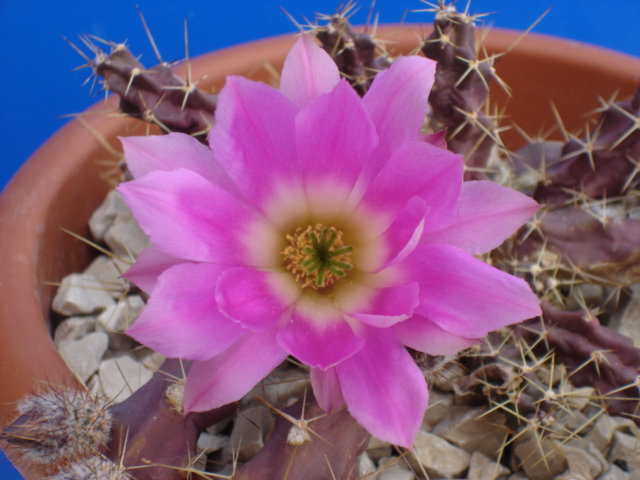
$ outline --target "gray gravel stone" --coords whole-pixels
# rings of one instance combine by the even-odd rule
[[[376,470],[376,467],[372,459],[368,456],[366,452],[358,456],[358,468],[360,473],[362,477],[373,474]],[[366,477],[369,478],[371,477]]]
[[[508,480],[529,480],[527,476],[523,473],[521,472],[517,472],[508,477]]]
[[[145,306],[145,303],[139,295],[132,295],[123,298],[106,309],[97,317],[98,321],[106,331],[112,333],[123,332],[132,325],[134,321]]]
[[[108,229],[104,237],[104,241],[115,255],[123,259],[127,259],[134,260],[140,253],[143,250],[151,245],[149,238],[140,228],[135,219],[131,216],[119,216]]]
[[[626,462],[629,472],[636,474],[640,479],[640,440],[635,436],[629,435],[619,431],[615,431],[613,437],[612,444],[609,452],[608,459],[612,463],[619,460]]]
[[[284,368],[277,368],[247,394],[242,398],[242,404],[245,405],[255,402],[256,395],[260,396],[270,404],[276,406],[284,406],[283,402],[294,397],[302,397],[306,388],[309,387],[309,374],[298,369]]]
[[[130,264],[118,260],[114,258],[110,258],[105,255],[100,255],[94,259],[92,263],[85,269],[84,273],[94,277],[103,284],[112,297],[116,299],[121,298],[128,286],[127,281],[120,277],[129,268]]]
[[[577,478],[582,478],[585,480],[592,480],[599,476],[603,469],[601,463],[593,456],[583,449],[567,445],[564,445],[560,447],[567,460],[569,468],[569,473],[573,475]]]
[[[449,409],[447,417],[433,428],[433,433],[445,439],[469,453],[479,452],[495,460],[497,454],[505,439],[506,426],[505,428],[506,416],[503,412],[497,411],[485,414],[489,407],[470,408],[465,406],[456,406]]]
[[[153,372],[145,367],[131,355],[124,355],[103,361],[100,366],[99,373],[100,381],[105,394],[109,400],[116,402],[122,402],[152,378]]]
[[[197,442],[197,446],[198,452],[204,452],[208,454],[219,450],[226,446],[229,442],[229,437],[225,435],[212,435],[206,432],[202,432],[199,437]]]
[[[430,478],[460,478],[469,467],[471,457],[468,453],[437,436],[426,432],[420,431],[414,443],[414,452],[408,455],[408,459],[415,471],[421,471],[420,465],[425,469]]]
[[[379,472],[374,478],[377,480],[415,480],[415,476],[412,472],[402,468],[400,464],[397,461],[396,463],[386,466],[379,470]]]
[[[240,411],[236,417],[230,440],[223,452],[223,459],[232,460],[234,452],[238,457],[242,461],[250,460],[264,445],[264,435],[268,431],[273,419],[268,410],[263,405],[259,405]]]
[[[94,239],[99,242],[102,242],[106,233],[117,217],[122,216],[131,216],[131,211],[118,191],[114,189],[109,192],[100,207],[94,211],[89,221],[89,228]]]
[[[166,359],[165,357],[158,353],[146,347],[140,347],[135,350],[135,355],[139,362],[140,362],[148,369],[154,372],[158,371]]]
[[[54,343],[59,347],[61,343],[65,341],[78,340],[90,333],[95,331],[97,323],[94,317],[87,316],[85,317],[70,317],[59,323],[54,333]]]
[[[620,319],[616,323],[615,328],[619,333],[632,339],[636,347],[640,348],[640,321],[637,320],[640,318],[640,295],[635,291],[623,312],[618,318]]]
[[[609,470],[600,476],[597,480],[633,480],[630,475],[630,474],[624,471],[614,464],[611,464]],[[637,480],[638,477],[635,477],[635,480]]]
[[[92,332],[77,340],[68,340],[59,343],[58,348],[61,355],[71,370],[76,373],[81,380],[85,383],[98,369],[102,358],[108,347],[108,335],[103,332]]]
[[[587,434],[585,438],[593,443],[601,452],[605,453],[612,440],[615,427],[615,423],[609,415],[603,414],[596,420],[591,429]]]
[[[492,461],[492,459],[481,453],[476,452],[471,455],[469,470],[467,476],[467,480],[506,480],[511,473],[509,469],[498,463]]]
[[[61,285],[56,294],[53,300],[52,309],[56,312],[66,316],[84,315],[93,314],[104,310],[111,306],[115,303],[110,294],[105,290],[103,285],[94,277],[90,275],[80,274],[72,274],[63,278]]]
[[[444,393],[434,388],[429,391],[429,405],[423,420],[423,430],[430,431],[437,425],[444,421],[444,419],[448,416],[453,404],[454,395],[450,393]]]
[[[518,461],[521,463],[525,473],[530,480],[547,480],[564,472],[568,466],[567,460],[560,448],[559,442],[548,438],[539,439],[532,437],[527,440],[518,444],[515,448],[515,455]]]
[[[597,460],[600,466],[600,471],[603,472],[607,471],[609,467],[609,463],[601,451],[590,441],[584,438],[580,437],[574,437],[565,444],[568,446],[577,448],[587,453],[596,460]]]
[[[384,441],[372,436],[366,449],[366,452],[369,456],[374,462],[379,462],[381,458],[391,456],[393,451],[393,448],[390,443]]]

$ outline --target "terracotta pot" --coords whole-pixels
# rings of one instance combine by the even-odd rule
[[[69,123],[42,146],[21,169],[0,197],[0,250],[3,254],[0,273],[0,431],[15,416],[14,403],[44,383],[76,385],[76,381],[57,352],[51,339],[50,305],[55,288],[51,283],[58,282],[67,274],[83,270],[94,254],[90,248],[61,230],[62,227],[88,238],[87,219],[103,199],[110,185],[101,177],[105,173],[104,159],[114,158],[90,130],[98,131],[108,144],[118,149],[117,135],[126,135],[138,122],[94,113],[116,108],[117,99],[111,97],[107,103],[101,102],[89,111],[95,115],[86,115]],[[607,97],[619,89],[621,98],[630,95],[635,88],[640,70],[640,59],[571,41],[529,34],[498,64],[498,74],[513,90],[512,100],[497,90],[494,98],[507,105],[507,115],[524,130],[535,134],[555,124],[549,102],[554,102],[569,131],[583,126],[583,114],[598,106],[597,96]],[[192,74],[196,79],[209,74],[198,86],[206,90],[221,88],[227,75],[238,74],[267,80],[267,71],[257,68],[266,61],[279,70],[295,38],[286,36],[248,44],[205,55],[192,61]],[[417,44],[415,32],[423,27],[405,25],[379,29],[398,51],[410,52]],[[489,53],[506,51],[516,40],[520,33],[495,29],[488,34],[485,45]],[[15,464],[27,478],[40,478],[38,470],[18,460]],[[510,148],[523,143],[515,133],[502,135]]]

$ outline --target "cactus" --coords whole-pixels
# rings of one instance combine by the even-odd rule
[[[495,80],[504,85],[496,75],[494,67],[497,57],[493,56],[482,59],[478,58],[479,50],[475,37],[476,29],[475,23],[478,16],[471,16],[466,12],[457,12],[454,6],[445,4],[442,0],[438,0],[438,5],[433,9],[436,13],[433,32],[423,41],[421,51],[426,57],[437,61],[436,80],[429,99],[431,107],[431,127],[434,131],[446,129],[446,142],[449,150],[464,155],[466,168],[465,180],[488,178],[485,173],[493,150],[496,146],[502,147],[497,131],[494,119],[483,111],[487,104],[490,84]]]
[[[73,44],[72,45],[87,61],[86,67],[91,68],[93,76],[100,77],[104,91],[116,93],[120,98],[120,109],[122,113],[140,119],[145,122],[159,126],[165,132],[181,132],[194,136],[204,143],[213,124],[217,99],[215,95],[202,92],[191,78],[187,51],[187,79],[183,80],[173,70],[171,64],[163,61],[156,49],[156,53],[159,64],[148,69],[144,67],[130,51],[126,45],[109,42],[86,35],[80,38],[93,54],[93,58],[89,57]],[[110,52],[106,53],[91,40],[96,40],[110,48]],[[186,20],[185,22],[185,42],[186,40]],[[151,43],[156,47],[150,35]]]
[[[587,131],[584,140],[572,135],[566,143],[542,142],[532,144],[515,153],[516,173],[535,172],[536,182],[527,181],[523,186],[533,197],[547,205],[545,211],[541,213],[530,235],[517,248],[518,255],[532,257],[531,252],[540,250],[542,245],[564,265],[568,275],[576,275],[601,284],[623,288],[640,281],[640,250],[637,239],[640,234],[640,221],[633,212],[638,209],[637,190],[638,157],[640,153],[640,134],[638,127],[640,112],[640,88],[631,100],[605,104],[595,125]]]
[[[85,480],[89,479],[98,480],[132,480],[132,477],[128,475],[123,467],[114,463],[102,456],[98,455],[94,455],[80,461],[76,461],[63,466],[59,472],[49,478],[49,480]]]
[[[321,43],[324,50],[332,56],[342,76],[349,80],[354,89],[362,96],[366,93],[377,73],[388,68],[390,64],[388,56],[381,43],[375,40],[373,36],[367,33],[356,32],[348,21],[351,11],[356,4],[350,1],[341,11],[333,15],[321,15],[320,19],[326,21],[326,25],[316,25],[312,27],[311,31]]]

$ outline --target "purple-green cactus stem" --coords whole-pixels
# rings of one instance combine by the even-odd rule
[[[182,132],[196,137],[204,143],[214,122],[214,117],[218,96],[202,92],[190,78],[189,67],[186,82],[173,71],[171,64],[163,62],[149,69],[145,68],[124,44],[105,42],[112,49],[108,54],[93,43],[89,37],[80,37],[94,54],[94,59],[85,56],[88,62],[86,66],[90,67],[95,75],[100,77],[105,90],[118,94],[120,98],[120,109],[125,114],[159,126],[165,132]]]
[[[432,108],[431,115],[433,129],[447,129],[447,144],[449,150],[464,155],[467,168],[465,175],[466,180],[486,178],[484,171],[494,147],[501,144],[496,132],[494,120],[483,112],[489,93],[489,86],[496,77],[494,69],[495,56],[481,60],[477,58],[475,16],[457,12],[453,5],[448,5],[439,0],[437,5],[433,32],[425,39],[421,50],[426,57],[438,62],[436,72],[435,83],[429,98],[429,102]]]
[[[542,178],[536,185],[533,197],[540,202],[552,207],[560,207],[573,201],[577,195],[589,199],[613,199],[634,189],[638,183],[637,175],[640,171],[640,87],[628,101],[605,103],[596,124],[587,130],[583,139],[571,135],[567,142],[546,142],[527,147],[517,152],[514,157],[516,161],[516,174],[523,172],[527,169],[539,171]]]
[[[130,468],[136,467],[134,475],[137,480],[178,480],[184,478],[183,473],[197,453],[195,449],[200,432],[235,412],[236,404],[231,404],[209,412],[193,412],[186,415],[179,411],[181,407],[171,402],[166,390],[173,385],[189,370],[190,362],[181,362],[175,359],[170,359],[165,361],[153,378],[125,401],[112,407],[111,412],[114,418],[113,432],[107,457]]]
[[[521,259],[534,257],[541,249],[545,249],[558,257],[566,276],[621,288],[640,281],[640,219],[637,214],[638,206],[637,175],[640,171],[640,88],[630,100],[606,105],[594,127],[587,132],[585,139],[572,138],[563,144],[559,142],[540,142],[529,145],[515,154],[515,174],[524,176],[534,174],[540,179],[526,191],[540,202],[546,204],[546,208],[531,225],[522,244],[517,247],[516,254]]]
[[[333,15],[324,15],[319,18],[328,20],[327,25],[315,26],[313,29],[324,50],[332,56],[342,76],[346,78],[361,97],[367,92],[376,74],[390,67],[390,62],[381,47],[369,33],[357,33],[348,22],[349,13],[355,4],[349,3],[342,11]]]
[[[586,311],[569,312],[556,309],[547,302],[542,303],[544,325],[540,324],[539,320],[531,321],[515,328],[518,335],[531,342],[543,335],[544,340],[540,345],[554,350],[556,358],[568,368],[571,382],[577,386],[592,386],[602,395],[601,399],[609,411],[629,416],[638,422],[637,411],[640,388],[639,378],[640,372],[640,349],[634,347],[632,340],[599,323],[598,318]]]
[[[333,478],[337,479],[354,480],[361,477],[357,465],[357,458],[366,448],[370,439],[368,432],[354,420],[348,412],[344,409],[328,414],[322,410],[314,399],[307,396],[282,412],[294,419],[302,420],[298,426],[285,416],[278,417],[273,434],[268,442],[252,460],[237,470],[233,480],[277,480],[285,478],[289,480],[324,480]]]

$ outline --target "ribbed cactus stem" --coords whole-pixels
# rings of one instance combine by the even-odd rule
[[[40,393],[27,396],[16,405],[19,417],[0,433],[0,440],[6,441],[15,447],[22,456],[31,462],[39,464],[55,464],[59,462],[91,456],[102,450],[109,440],[113,415],[108,411],[106,402],[95,398],[89,392],[67,389],[57,390],[52,388]]]
[[[196,137],[205,143],[209,131],[213,125],[217,99],[216,95],[203,93],[190,78],[184,80],[174,72],[170,64],[164,62],[148,69],[143,66],[124,44],[117,44],[106,42],[112,48],[108,54],[93,43],[89,37],[83,37],[83,41],[93,52],[94,58],[89,60],[87,66],[91,67],[94,74],[102,79],[104,89],[120,96],[120,110],[126,114],[158,126],[165,132],[182,132]]]
[[[600,279],[600,283],[622,287],[640,282],[640,218],[632,213],[638,209],[637,187],[640,170],[640,88],[633,97],[628,101],[606,104],[595,125],[586,132],[583,138],[572,136],[565,142],[540,142],[524,148],[514,154],[516,173],[535,172],[538,180],[526,191],[546,206],[530,235],[517,249],[519,258],[534,257],[540,248],[553,252],[573,275],[587,274]]]
[[[353,4],[349,4],[343,11],[330,16],[322,16],[329,20],[326,25],[316,26],[313,31],[325,50],[334,60],[342,76],[349,80],[354,89],[362,96],[367,92],[377,73],[388,68],[390,63],[385,52],[369,33],[356,32],[348,21],[349,11]]]
[[[426,57],[438,62],[434,87],[428,100],[431,106],[431,125],[434,130],[447,129],[447,149],[464,155],[467,168],[465,180],[486,178],[485,171],[494,146],[499,142],[495,128],[494,120],[486,115],[483,110],[488,98],[490,84],[496,78],[493,66],[494,56],[481,60],[477,58],[475,17],[457,12],[454,6],[439,1],[433,31],[423,42],[422,51]]]
[[[47,480],[132,480],[132,477],[126,473],[125,468],[100,455],[96,455],[91,457],[75,461],[64,465],[58,473],[48,478]]]

